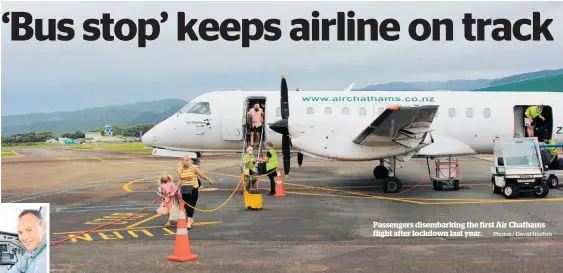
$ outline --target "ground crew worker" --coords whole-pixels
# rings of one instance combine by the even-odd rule
[[[250,146],[246,148],[246,154],[244,154],[243,159],[243,172],[245,183],[245,190],[249,190],[252,183],[252,187],[254,187],[256,182],[256,176],[255,176],[257,171],[256,166],[256,162],[255,157],[253,154],[253,148],[254,147]]]
[[[534,137],[534,129],[539,117],[542,121],[546,119],[541,115],[543,108],[542,104],[537,106],[529,106],[524,113],[528,121],[526,125],[527,127],[528,137]]]
[[[550,156],[548,166],[549,169],[559,169],[560,165],[559,167],[560,164],[557,152],[558,148],[556,147],[546,147],[545,149],[549,151]],[[544,138],[544,143],[547,144],[556,144],[555,141],[551,140],[547,137]]]
[[[279,165],[278,163],[278,159],[276,151],[273,149],[273,145],[271,141],[267,141],[265,146],[269,149],[268,150],[266,157],[260,161],[266,163],[266,173],[268,173],[268,176],[270,181],[271,189],[268,195],[275,195],[275,178],[277,175],[276,169],[277,169]]]

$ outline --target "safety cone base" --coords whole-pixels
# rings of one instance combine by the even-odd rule
[[[168,261],[183,262],[192,261],[198,259],[199,255],[192,253],[191,248],[189,235],[188,235],[186,214],[185,213],[184,206],[180,205],[179,207],[177,223],[177,229],[174,247],[174,251],[172,255],[168,256]]]
[[[169,261],[182,262],[192,261],[198,259],[199,257],[199,255],[195,254],[189,254],[191,255],[179,257],[174,255],[168,256],[168,259]]]

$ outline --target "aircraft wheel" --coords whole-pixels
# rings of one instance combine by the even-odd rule
[[[399,193],[402,187],[402,183],[399,179],[393,178],[391,178],[384,182],[383,188],[385,193]]]
[[[385,166],[379,165],[374,168],[373,173],[376,179],[385,179],[389,177],[389,171]]]

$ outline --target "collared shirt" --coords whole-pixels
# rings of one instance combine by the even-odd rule
[[[47,262],[47,247],[46,235],[37,249],[33,252],[27,252],[7,273],[48,273]]]

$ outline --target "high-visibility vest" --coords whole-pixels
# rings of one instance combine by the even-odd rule
[[[278,167],[278,158],[276,152],[273,148],[271,148],[267,151],[271,153],[271,158],[269,158],[267,164],[266,163],[266,168],[267,170],[271,170]]]
[[[526,111],[530,116],[533,120],[534,119],[541,114],[537,112],[537,106],[531,106],[529,107],[528,107]]]
[[[553,156],[557,153],[557,147],[548,147],[545,149],[549,150],[549,151],[552,157]],[[556,144],[552,139],[548,144]]]

